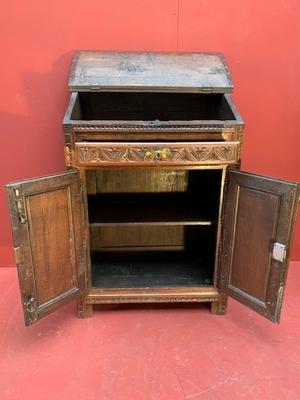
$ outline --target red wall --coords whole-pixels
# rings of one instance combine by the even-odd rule
[[[33,0],[21,1],[12,0],[2,3],[0,17],[1,65],[0,88],[1,131],[0,232],[0,265],[13,265],[11,236],[7,211],[7,205],[3,186],[7,181],[60,171],[64,169],[63,150],[62,119],[68,98],[67,79],[71,57],[74,49],[180,51],[210,51],[223,52],[228,60],[235,86],[234,98],[246,122],[246,136],[244,146],[242,167],[246,170],[288,179],[300,181],[299,133],[300,129],[300,102],[297,95],[300,91],[300,56],[299,49],[300,27],[300,2],[296,0],[229,0],[225,1],[215,0],[92,0],[88,1],[54,0],[48,2]],[[300,223],[297,232],[292,258],[300,260]]]

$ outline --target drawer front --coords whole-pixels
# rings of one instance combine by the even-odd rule
[[[112,166],[141,165],[145,166],[158,165],[190,165],[213,164],[234,164],[239,160],[240,154],[240,142],[228,142],[224,143],[208,142],[201,143],[197,142],[163,143],[142,143],[138,142],[130,143],[106,143],[95,143],[77,142],[75,145],[75,164],[81,166],[92,166],[103,165]]]

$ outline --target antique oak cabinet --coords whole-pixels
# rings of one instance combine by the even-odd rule
[[[258,313],[275,322],[279,319],[288,266],[288,259],[299,194],[298,184],[239,171],[244,124],[230,97],[233,88],[227,66],[221,54],[206,54],[77,52],[74,57],[69,78],[70,100],[64,119],[65,152],[66,172],[7,184],[13,232],[14,248],[26,325],[30,325],[76,297],[79,317],[91,317],[94,304],[177,302],[209,302],[213,314],[225,314],[228,295],[232,297]]]

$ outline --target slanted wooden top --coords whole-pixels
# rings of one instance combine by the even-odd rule
[[[73,59],[68,86],[71,91],[161,91],[165,92],[174,91],[187,92],[222,93],[231,92],[233,87],[225,60],[221,54],[199,53],[162,53],[110,52],[101,52],[81,51],[76,53]]]

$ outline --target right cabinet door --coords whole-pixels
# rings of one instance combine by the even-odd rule
[[[288,267],[289,252],[299,199],[299,188],[298,184],[234,170],[229,170],[229,176],[227,194],[225,199],[222,247],[219,272],[218,287],[221,292],[225,293],[258,313],[275,322],[279,321],[282,302]]]

